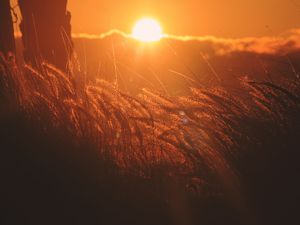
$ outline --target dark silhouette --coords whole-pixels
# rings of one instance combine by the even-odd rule
[[[14,53],[15,51],[15,46],[14,35],[12,18],[10,10],[11,10],[9,0],[1,0],[0,3],[0,52],[4,52],[2,53],[7,54],[10,52]]]
[[[67,0],[53,0],[49,1],[31,0],[18,0],[23,19],[20,25],[24,47],[24,56],[26,61],[34,65],[40,61],[45,60],[63,70],[67,69],[69,60],[72,52],[71,29],[70,21],[71,19],[71,14],[67,10]]]

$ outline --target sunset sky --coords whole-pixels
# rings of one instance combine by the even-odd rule
[[[125,32],[131,32],[133,25],[139,18],[147,16],[155,18],[161,23],[164,28],[165,32],[169,34],[198,36],[205,35],[213,35],[223,37],[269,36],[279,34],[287,30],[300,27],[300,0],[228,0],[224,1],[218,0],[121,0],[111,0],[107,1],[101,0],[87,0],[83,1],[73,0],[69,0],[69,9],[72,13],[72,17],[73,33],[79,33],[98,34],[113,29],[119,29]]]

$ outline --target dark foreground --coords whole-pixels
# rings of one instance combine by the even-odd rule
[[[94,86],[80,87],[72,76],[64,75],[48,65],[41,65],[42,70],[38,73],[30,68],[16,67],[13,63],[1,59],[0,66],[0,140],[1,214],[0,223],[4,225],[17,224],[51,224],[159,225],[222,225],[268,225],[297,224],[300,195],[299,187],[300,91],[299,79],[277,85],[266,82],[262,84],[243,80],[238,95],[231,90],[213,89],[194,89],[190,97],[167,97],[154,92],[146,92],[142,98],[136,99],[122,94],[107,84],[98,84]]]

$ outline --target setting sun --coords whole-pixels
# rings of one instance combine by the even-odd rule
[[[153,42],[158,41],[163,37],[163,33],[162,28],[158,21],[149,18],[146,18],[139,20],[135,25],[132,32],[132,37],[140,41],[145,42]]]

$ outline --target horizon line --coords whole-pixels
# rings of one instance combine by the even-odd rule
[[[281,33],[277,35],[273,35],[257,37],[252,36],[244,37],[238,37],[234,38],[226,37],[221,37],[214,35],[202,35],[198,36],[190,35],[182,35],[166,34],[168,33],[163,34],[161,39],[169,39],[185,41],[203,41],[207,40],[222,41],[222,42],[226,41],[247,40],[247,41],[252,40],[263,39],[268,38],[277,39],[286,38],[284,37],[289,36],[292,34],[296,34],[300,35],[300,28],[293,28]],[[79,33],[72,33],[72,38],[76,38],[97,39],[104,39],[111,36],[115,35],[119,35],[128,38],[136,40],[131,34],[125,32],[118,29],[112,29],[110,30],[99,34]],[[22,35],[20,31],[14,33],[15,38],[20,38]]]

